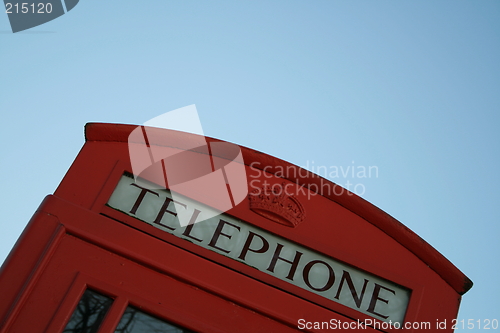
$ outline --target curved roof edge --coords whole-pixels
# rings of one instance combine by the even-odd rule
[[[432,269],[458,293],[463,296],[473,285],[472,281],[438,251],[412,231],[393,217],[357,195],[344,189],[337,194],[335,190],[338,185],[309,171],[280,159],[252,149],[240,146],[246,166],[254,163],[253,168],[261,169],[265,167],[268,173],[277,173],[286,168],[286,170],[294,169],[298,172],[292,172],[296,176],[284,178],[309,189],[313,183],[318,188],[327,184],[334,189],[327,195],[319,194],[339,204],[374,225],[409,250]],[[108,123],[87,123],[85,127],[85,137],[87,142],[95,141],[106,142],[128,142],[128,136],[138,125],[113,124]],[[196,135],[183,132],[155,128],[151,128],[151,132],[163,137],[166,133],[173,133],[170,137],[169,146],[183,147],[186,140],[188,141]],[[218,142],[223,141],[207,137],[207,141]],[[258,161],[261,168],[256,167]]]

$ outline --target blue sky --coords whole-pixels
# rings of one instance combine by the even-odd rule
[[[2,215],[0,241],[0,263],[4,259],[42,199],[54,191],[84,143],[83,128],[86,122],[142,123],[165,112],[191,104],[197,106],[205,134],[262,151],[301,166],[377,166],[378,178],[339,177],[331,180],[341,185],[359,184],[363,197],[404,223],[443,254],[474,281],[475,285],[463,298],[458,319],[500,319],[496,295],[500,294],[498,257],[500,253],[499,173],[500,107],[500,1],[237,1],[199,1],[95,2],[82,0],[72,11],[55,20],[25,32],[11,34],[7,14],[0,15],[0,64],[0,111],[5,124],[0,136],[3,189],[0,193]]]

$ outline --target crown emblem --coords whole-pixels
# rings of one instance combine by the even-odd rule
[[[249,194],[249,201],[250,209],[256,213],[273,221],[290,227],[294,227],[301,223],[305,217],[305,213],[304,209],[298,200],[292,195],[287,194],[284,181],[282,184],[274,184],[271,186],[266,185],[262,188],[253,190]]]

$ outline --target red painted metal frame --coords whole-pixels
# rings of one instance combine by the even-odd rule
[[[132,172],[128,152],[128,135],[137,126],[112,124],[87,124],[86,129],[86,144],[54,194],[45,200],[2,267],[0,274],[0,332],[60,332],[84,289],[88,285],[115,298],[115,303],[101,331],[110,333],[128,303],[145,307],[149,312],[185,327],[204,332],[264,331],[283,332],[295,329],[299,319],[322,322],[336,319],[344,321],[369,319],[366,315],[167,233],[105,205],[123,173]],[[406,322],[446,320],[450,322],[456,316],[461,297],[472,285],[471,281],[443,256],[410,230],[387,214],[356,195],[339,190],[334,194],[316,195],[301,201],[307,213],[305,221],[294,229],[272,222],[249,210],[247,200],[241,203],[227,213],[270,232],[411,289],[412,294],[405,318]],[[313,184],[337,189],[337,185],[281,160],[241,146],[248,175],[261,169],[260,178],[272,184],[286,181],[308,189]],[[152,128],[153,142],[181,151],[194,135]],[[109,267],[117,267],[121,276],[91,258],[107,258]],[[296,171],[294,176],[280,177],[275,176],[283,168]],[[169,306],[159,294],[180,304],[176,309]],[[183,302],[188,293],[197,299]],[[237,314],[238,321],[228,317],[228,313]],[[34,314],[38,319],[35,324],[28,318]],[[142,281],[147,276],[157,283]],[[167,294],[173,288],[176,294]]]

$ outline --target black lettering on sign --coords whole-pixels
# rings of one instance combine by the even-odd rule
[[[238,226],[228,222],[221,219],[220,220],[215,231],[211,240],[208,246],[210,246],[226,253],[228,253],[231,251],[216,246],[217,241],[221,235],[228,238],[229,240],[233,236],[222,232],[224,225],[229,225],[235,228],[236,228],[239,232],[241,228]]]
[[[294,258],[293,261],[288,260],[279,256],[283,246],[282,244],[278,243],[272,259],[269,266],[267,270],[274,273],[274,271],[277,261],[280,260],[291,264],[292,265],[290,269],[289,274],[285,277],[288,279],[293,281],[294,276],[301,257],[303,253],[298,251],[297,250]]]

